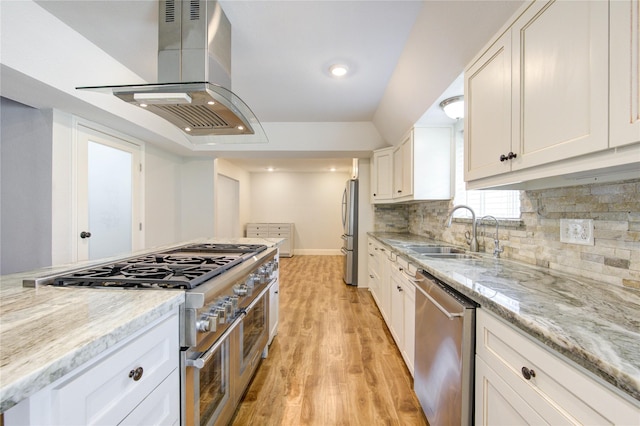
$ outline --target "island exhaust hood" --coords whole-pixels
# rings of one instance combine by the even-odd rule
[[[217,0],[159,0],[158,83],[132,85],[80,87],[76,89],[99,90],[108,90],[124,101],[145,109],[169,121],[191,136],[229,136],[239,135],[253,136],[249,138],[238,138],[237,142],[266,142],[266,136],[258,120],[247,105],[231,91],[231,25]],[[190,138],[193,143],[236,142],[231,138]]]

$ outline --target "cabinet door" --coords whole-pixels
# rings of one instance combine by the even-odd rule
[[[413,377],[414,371],[415,349],[415,286],[407,281],[406,281],[404,289],[404,336],[404,345],[403,356],[410,372]]]
[[[479,426],[505,425],[548,424],[545,420],[534,410],[489,367],[480,357],[476,355],[475,374],[475,424]]]
[[[413,151],[413,130],[398,147],[393,151],[393,197],[395,198],[410,197],[413,193],[413,182],[414,170],[413,166],[414,162]]]
[[[510,161],[500,162],[500,156],[511,152],[511,65],[512,61],[511,42],[511,32],[506,32],[470,67],[465,72],[465,146],[464,159],[465,167],[464,176],[465,182],[510,171]]]
[[[391,291],[390,320],[390,331],[401,353],[404,346],[404,291],[402,285],[402,280],[397,271],[395,269],[390,278],[391,280],[390,293]],[[398,268],[393,264],[393,269]]]
[[[617,0],[610,2],[610,138],[609,143],[611,147],[615,147],[633,143],[640,141],[640,65],[640,45],[639,40],[640,0]]]
[[[512,27],[513,69],[512,151],[518,155],[511,161],[513,170],[549,163],[605,149],[608,145],[608,1],[538,1],[528,8]]]
[[[383,201],[389,201],[392,197],[392,180],[393,152],[393,148],[388,148],[374,152],[372,174],[372,203]]]
[[[180,378],[178,369],[175,369],[162,383],[119,424],[119,426],[152,425],[175,425],[179,424],[180,418]]]

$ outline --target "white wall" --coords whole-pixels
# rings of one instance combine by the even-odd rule
[[[346,181],[351,176],[346,173],[302,173],[269,172],[265,173],[251,173],[251,222],[291,222],[295,224],[295,254],[339,254],[342,243],[341,200]]]
[[[37,110],[1,97],[1,106],[0,147],[1,171],[0,188],[0,260],[0,273],[6,274],[49,266],[51,258],[52,219],[51,215],[52,197],[52,155],[51,140],[53,119],[51,110]]]
[[[221,199],[219,191],[217,191],[218,186],[217,181],[219,175],[225,176],[239,182],[239,213],[238,224],[240,229],[234,230],[236,234],[243,237],[245,233],[246,224],[250,221],[251,213],[251,177],[249,172],[223,159],[215,159],[215,178],[214,187],[216,191],[216,197],[215,201],[216,205],[214,211],[216,212],[220,209],[224,209],[227,200]],[[216,237],[220,232],[219,225],[216,221]]]
[[[145,151],[145,218],[144,222],[145,230],[145,247],[152,247],[164,245],[180,241],[181,213],[179,207],[181,187],[180,183],[181,171],[183,161],[181,157],[174,155],[148,144]]]
[[[185,158],[181,166],[180,205],[181,213],[180,240],[185,241],[197,238],[214,237],[214,160],[210,158]]]

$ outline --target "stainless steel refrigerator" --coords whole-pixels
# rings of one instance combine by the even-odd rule
[[[357,285],[358,265],[358,179],[349,179],[346,184],[342,200],[342,213],[343,235],[342,234],[343,245],[341,250],[343,257],[343,279],[347,285]]]

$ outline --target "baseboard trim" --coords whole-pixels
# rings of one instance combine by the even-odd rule
[[[336,255],[340,255],[342,254],[340,250],[341,249],[295,249],[294,254],[297,255],[329,255],[333,256]]]

